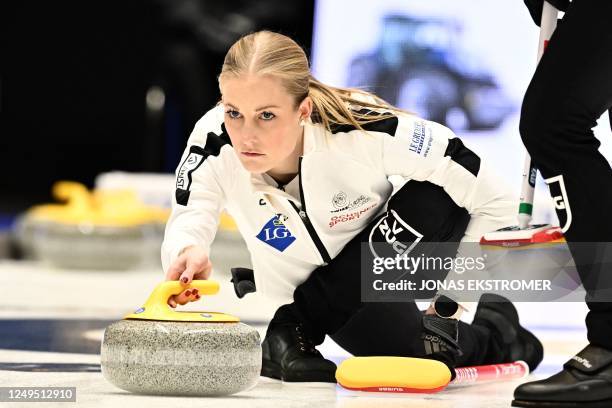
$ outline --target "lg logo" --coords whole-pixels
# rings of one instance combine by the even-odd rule
[[[264,237],[265,241],[269,241],[275,239],[283,239],[289,237],[291,234],[287,228],[283,227],[275,227],[273,228],[266,228],[263,230],[264,234]]]
[[[274,248],[282,252],[296,240],[296,239],[285,225],[285,221],[287,221],[288,217],[281,214],[277,214],[264,225],[256,237],[260,240]]]

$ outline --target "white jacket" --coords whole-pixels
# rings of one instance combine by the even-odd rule
[[[209,251],[217,229],[220,213],[225,208],[234,219],[251,255],[257,290],[281,303],[291,302],[294,288],[305,280],[315,268],[328,262],[377,215],[384,211],[393,188],[388,179],[392,174],[419,181],[427,180],[442,187],[458,205],[467,209],[472,216],[463,240],[477,242],[483,234],[514,223],[516,203],[482,162],[446,127],[408,114],[399,114],[393,118],[366,126],[368,133],[346,126],[337,127],[331,132],[308,120],[304,128],[304,146],[298,178],[301,201],[267,182],[269,178],[260,174],[251,174],[242,167],[225,131],[223,105],[218,105],[205,114],[196,124],[176,172],[177,181],[171,216],[167,224],[162,250],[162,267],[166,272],[181,249],[189,245],[198,245]]]

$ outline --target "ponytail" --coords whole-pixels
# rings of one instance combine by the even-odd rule
[[[362,125],[390,118],[399,112],[410,114],[412,113],[393,106],[374,94],[355,88],[342,88],[330,86],[322,83],[310,75],[309,80],[309,94],[314,106],[313,113],[311,117],[314,123],[321,123],[329,131],[333,125],[350,125],[364,131]]]

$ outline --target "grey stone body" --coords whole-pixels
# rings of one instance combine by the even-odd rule
[[[118,387],[131,392],[144,394],[208,396],[227,395],[251,388],[257,383],[260,374],[262,358],[259,332],[244,323],[212,323],[133,320],[122,320],[111,325],[105,330],[101,350],[101,366],[103,376],[110,382]]]
[[[160,223],[150,223],[126,227],[99,226],[86,224],[76,225],[63,224],[58,222],[40,221],[23,216],[16,224],[16,238],[27,258],[39,259],[59,268],[76,269],[122,270],[149,265],[157,265],[159,261],[159,252],[163,236],[164,225]]]

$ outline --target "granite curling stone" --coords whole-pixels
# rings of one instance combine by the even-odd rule
[[[112,384],[127,391],[140,394],[210,396],[230,395],[256,386],[261,370],[262,352],[259,333],[254,328],[242,323],[234,316],[213,312],[175,311],[166,304],[168,297],[190,287],[197,288],[202,295],[218,293],[219,287],[217,281],[195,280],[188,287],[182,287],[178,281],[167,281],[157,286],[143,307],[106,328],[101,348],[101,367],[103,376]]]
[[[21,216],[16,224],[16,237],[26,257],[39,259],[56,267],[71,269],[122,270],[130,269],[141,265],[150,259],[154,249],[158,254],[163,235],[163,229],[169,215],[169,210],[146,205],[139,199],[134,191],[122,190],[99,190],[89,191],[86,186],[76,182],[62,181],[53,184],[53,196],[63,203],[36,205],[29,209]]]

